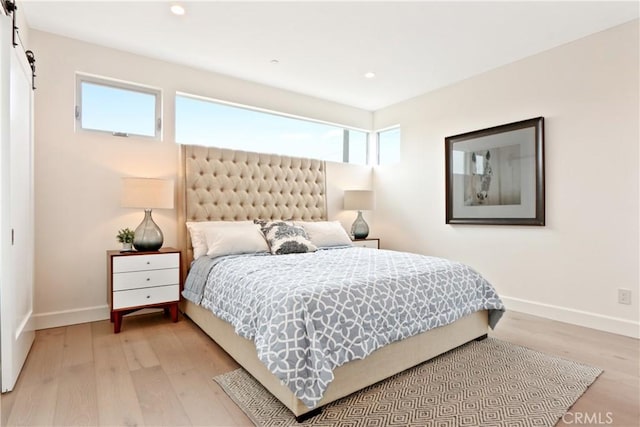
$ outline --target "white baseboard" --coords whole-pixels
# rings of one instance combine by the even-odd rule
[[[108,304],[103,306],[89,307],[85,308],[45,313],[35,314],[30,318],[36,330],[58,327],[104,320],[110,319],[110,308]],[[139,310],[133,313],[125,315],[125,317],[161,312],[162,308],[150,308]]]
[[[624,319],[584,311],[505,296],[500,296],[507,309],[585,327],[635,338],[640,338],[640,323]],[[36,330],[110,319],[109,305],[93,307],[37,314],[33,315],[32,319]],[[143,310],[135,314],[143,314],[151,310]]]
[[[35,314],[33,315],[34,325],[36,330],[45,329],[82,323],[105,320],[110,318],[110,309],[108,304],[100,306],[44,313]]]
[[[640,338],[640,323],[620,318],[558,306],[500,295],[507,309],[576,325],[635,338]]]

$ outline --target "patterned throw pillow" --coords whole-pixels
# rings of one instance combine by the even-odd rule
[[[265,237],[269,245],[271,253],[275,255],[312,252],[316,251],[317,247],[311,243],[308,236],[303,227],[297,226],[281,221],[273,221],[255,220],[254,223],[261,225],[261,230]]]
[[[258,219],[254,219],[253,222],[262,228],[272,225],[279,224],[287,224],[291,225],[294,223],[290,222],[287,222],[283,220],[270,220]]]

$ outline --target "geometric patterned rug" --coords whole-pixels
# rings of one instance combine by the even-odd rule
[[[322,413],[302,423],[297,423],[292,413],[241,368],[213,378],[257,426],[271,427],[296,426],[439,426],[509,426],[554,426],[602,372],[602,370],[532,350],[493,338],[488,338],[482,341],[474,341],[325,406]]]

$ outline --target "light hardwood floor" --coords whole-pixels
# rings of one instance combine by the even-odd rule
[[[51,425],[60,426],[83,425],[124,426],[190,425],[207,426],[250,426],[250,422],[212,379],[216,375],[238,368],[237,364],[186,317],[174,324],[160,314],[150,314],[125,319],[121,334],[113,335],[111,323],[105,321],[39,331],[15,390],[2,396],[1,426],[18,425]],[[575,422],[577,416],[606,421],[612,419],[612,425],[629,427],[638,426],[640,407],[639,341],[633,339],[517,313],[509,312],[490,335],[534,349],[600,367],[605,371],[571,409],[577,415],[558,425],[586,425]]]

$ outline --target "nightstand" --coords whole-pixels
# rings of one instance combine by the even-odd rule
[[[115,250],[107,251],[108,280],[109,284],[109,298],[111,314],[111,320],[114,324],[114,333],[120,332],[123,315],[140,309],[153,307],[164,308],[166,314],[170,314],[173,321],[178,322],[178,306],[180,295],[180,278],[181,252],[173,248],[163,248],[155,252],[122,252]]]
[[[379,249],[380,241],[380,239],[374,238],[368,238],[364,239],[360,239],[352,240],[353,246],[362,247],[368,248]]]

